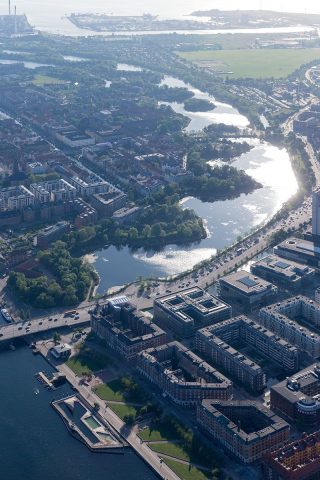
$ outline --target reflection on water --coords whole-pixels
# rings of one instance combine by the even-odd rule
[[[219,102],[212,96],[195,88],[179,79],[169,76],[165,76],[163,80],[161,81],[160,86],[162,86],[186,88],[194,94],[194,98],[210,101],[215,104],[216,108],[208,112],[190,112],[185,110],[183,103],[171,102],[160,102],[161,104],[170,105],[174,111],[187,117],[191,120],[186,129],[188,132],[201,130],[213,123],[223,123],[227,125],[232,125],[241,128],[247,127],[249,123],[248,119],[244,116],[240,114],[238,110],[227,104]]]
[[[253,228],[270,219],[292,195],[296,193],[298,186],[287,151],[256,140],[254,148],[249,152],[244,154],[232,164],[238,168],[244,170],[264,186],[248,195],[243,194],[237,199],[208,203],[192,198],[187,198],[182,202],[185,207],[193,208],[205,221],[205,225],[208,230],[208,237],[199,243],[187,247],[171,245],[158,252],[151,251],[147,252],[140,248],[137,252],[132,252],[127,248],[118,251],[114,246],[96,253],[95,266],[100,274],[101,282],[99,289],[100,293],[115,285],[121,285],[140,277],[153,277],[177,274],[214,255],[216,251],[234,243],[238,236],[242,236],[247,233]]]
[[[143,68],[123,63],[118,63],[116,69],[119,71],[137,72],[141,72]]]
[[[216,254],[217,250],[233,244],[239,238],[270,219],[293,194],[297,193],[298,185],[292,169],[288,152],[254,138],[247,139],[231,139],[236,142],[245,140],[254,148],[240,156],[232,165],[243,170],[264,186],[248,195],[244,194],[235,199],[210,203],[193,198],[187,198],[181,202],[185,208],[193,208],[204,221],[207,232],[207,238],[196,244],[185,246],[170,245],[158,252],[139,250],[133,253],[127,248],[117,250],[114,246],[96,253],[94,263],[101,279],[98,293],[103,293],[107,289],[113,286],[119,286],[135,280],[139,277],[163,277],[180,273],[191,268],[196,264]],[[206,126],[216,122],[234,125],[240,127],[247,127],[249,123],[247,118],[243,116],[232,106],[218,102],[211,96],[175,78],[166,76],[160,84],[172,87],[180,87],[187,88],[193,92],[197,98],[213,101],[217,107],[212,112],[198,113],[184,111],[183,104],[171,103],[172,108],[190,118],[191,122],[187,130],[200,131]]]
[[[83,57],[74,56],[68,55],[64,55],[63,58],[65,61],[77,63],[82,62],[88,61],[89,60]]]
[[[6,65],[22,63],[26,69],[35,69],[41,67],[52,66],[54,65],[43,64],[32,62],[26,61],[14,60],[0,59],[0,64],[4,64]]]

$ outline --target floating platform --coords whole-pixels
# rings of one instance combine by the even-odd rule
[[[51,405],[58,413],[72,436],[88,447],[92,452],[105,453],[124,453],[123,448],[128,446],[99,413],[95,411],[89,403],[78,394],[76,394],[65,398],[53,401]]]

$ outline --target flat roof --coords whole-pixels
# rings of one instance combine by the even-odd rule
[[[288,239],[281,243],[274,249],[275,253],[279,253],[281,256],[281,250],[286,250],[295,254],[307,257],[312,257],[312,258],[320,256],[320,247],[318,247],[311,241],[307,240],[303,240],[293,237]]]
[[[292,260],[283,259],[275,255],[269,255],[265,257],[252,264],[251,268],[253,272],[259,273],[261,269],[271,274],[274,273],[281,277],[291,280],[299,279],[305,275],[303,274],[310,274],[314,273],[314,269],[304,264],[299,263]]]
[[[243,270],[240,270],[221,278],[220,282],[240,291],[247,294],[256,293],[260,293],[264,291],[270,290],[275,287],[270,283],[258,277]]]

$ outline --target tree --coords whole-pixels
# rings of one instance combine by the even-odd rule
[[[151,228],[149,224],[146,224],[143,229],[142,234],[144,238],[149,238],[151,235]]]
[[[131,227],[129,231],[128,236],[131,240],[134,240],[138,238],[138,231],[135,227]]]
[[[161,224],[159,223],[157,223],[153,225],[151,229],[151,235],[154,237],[163,237],[165,234],[164,229],[163,231]]]
[[[56,345],[61,341],[61,337],[59,333],[57,332],[55,332],[53,336],[53,340],[55,345]]]

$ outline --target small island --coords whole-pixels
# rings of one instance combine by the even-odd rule
[[[190,98],[184,102],[184,107],[186,111],[193,112],[206,112],[211,111],[216,107],[215,104],[207,100],[195,98]]]

